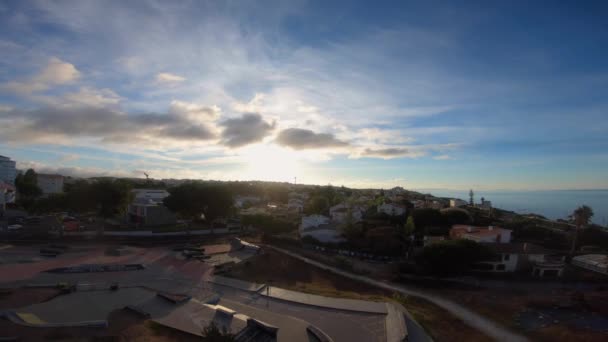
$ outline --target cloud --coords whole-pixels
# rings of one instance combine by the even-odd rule
[[[158,73],[156,76],[156,81],[159,83],[167,83],[172,84],[182,82],[186,80],[184,77],[169,73],[164,72],[162,73]]]
[[[114,109],[90,106],[58,107],[47,107],[34,110],[14,110],[7,112],[0,112],[0,132],[5,141],[24,142],[57,142],[69,140],[75,138],[93,138],[102,142],[115,143],[140,143],[149,144],[149,147],[167,144],[199,144],[216,138],[217,134],[212,118],[217,116],[213,107],[204,107],[182,104],[177,111],[172,107],[173,111],[168,114],[153,113],[147,114],[129,114]]]
[[[452,159],[452,157],[448,155],[444,155],[446,154],[442,155],[439,155],[432,158],[435,160],[448,160]]]
[[[63,61],[55,57],[52,57],[45,68],[38,74],[26,80],[20,81],[12,81],[4,84],[3,87],[13,92],[23,94],[30,94],[36,92],[44,91],[55,85],[62,85],[72,83],[80,77],[80,73],[74,65]]]
[[[243,117],[229,119],[223,122],[220,126],[225,127],[221,134],[222,138],[221,143],[226,146],[233,148],[241,147],[250,144],[261,141],[265,137],[274,129],[276,123],[274,121],[271,123],[264,121],[261,115],[256,113],[249,113],[241,115]]]
[[[60,101],[56,101],[58,105],[79,106],[105,107],[109,106],[116,105],[121,101],[121,97],[112,90],[106,88],[102,89],[98,89],[87,87],[83,87],[77,92],[67,93],[63,95]]]
[[[310,149],[320,149],[336,147],[345,147],[350,144],[346,142],[335,138],[333,134],[325,133],[316,133],[311,130],[295,128],[291,128],[280,131],[275,141],[280,145],[290,147],[297,150]]]
[[[386,148],[382,148],[378,149],[367,148],[354,157],[374,157],[386,159],[401,158],[415,158],[423,156],[427,153],[422,150],[413,149],[402,147],[390,147]]]

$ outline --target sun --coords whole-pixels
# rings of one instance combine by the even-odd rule
[[[244,179],[270,181],[294,182],[294,178],[297,178],[302,166],[297,153],[287,149],[271,145],[257,145],[250,148],[243,152],[243,156],[246,162],[246,166],[243,173],[240,178]]]

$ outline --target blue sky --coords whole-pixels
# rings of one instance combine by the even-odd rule
[[[603,2],[450,2],[258,1],[127,2],[119,1],[9,1],[0,3],[0,154],[11,156],[21,167],[81,176],[106,175],[143,177],[143,170],[155,178],[252,179],[275,180],[366,187],[513,189],[539,189],[608,188],[608,73],[608,6]]]

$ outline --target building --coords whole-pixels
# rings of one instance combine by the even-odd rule
[[[463,225],[453,225],[450,231],[450,238],[455,239],[466,239],[478,242],[479,243],[511,243],[511,232],[513,231],[494,226],[482,227]]]
[[[237,208],[242,208],[245,206],[256,204],[260,202],[261,202],[261,198],[257,196],[243,195],[237,195],[234,200],[236,209]]]
[[[492,202],[490,201],[484,200],[486,199],[482,197],[481,199],[481,203],[480,203],[479,207],[483,209],[492,209]]]
[[[132,192],[134,196],[132,202],[127,209],[127,216],[129,223],[131,223],[146,226],[151,226],[172,224],[176,224],[176,215],[163,205],[163,199],[170,195],[166,190],[160,189],[133,189]]]
[[[460,207],[464,206],[468,204],[466,201],[459,199],[450,199],[450,207]]]
[[[301,220],[300,230],[321,226],[320,225],[328,224],[330,220],[328,217],[321,215],[311,215],[307,216],[303,216]]]
[[[330,220],[328,217],[321,215],[311,215],[302,217],[302,222],[299,229],[300,238],[307,236],[312,237],[321,242],[326,243],[340,243],[346,241],[341,235],[336,225],[330,224]]]
[[[7,157],[0,155],[0,181],[13,186],[15,185],[15,179],[17,175],[16,162]]]
[[[6,210],[6,204],[9,203],[14,203],[15,201],[15,187],[2,181],[0,181],[0,219]]]
[[[170,195],[170,193],[163,189],[132,189],[133,199],[134,202],[152,202],[156,204],[162,204],[164,199]]]
[[[383,213],[390,216],[397,216],[404,215],[406,212],[407,208],[403,205],[392,203],[386,203],[377,207],[377,212],[379,213]]]
[[[288,199],[287,210],[291,212],[302,213],[304,209],[304,200],[300,198],[294,197]]]
[[[495,253],[495,257],[489,260],[477,263],[472,268],[477,271],[501,273],[506,272],[527,272],[539,277],[558,277],[562,275],[564,267],[564,262],[563,257],[554,256],[554,253],[540,246],[528,243],[488,243],[483,244]]]
[[[64,178],[62,175],[54,174],[37,174],[37,184],[41,191],[43,195],[56,194],[63,192],[64,182]]]
[[[352,206],[342,203],[337,205],[330,208],[329,210],[332,221],[339,223],[343,223],[347,221],[350,214],[350,218],[354,224],[355,223],[361,221],[363,216],[363,210],[357,206]]]
[[[573,258],[571,264],[592,271],[608,275],[608,256],[600,254],[588,254],[586,255],[580,255]]]

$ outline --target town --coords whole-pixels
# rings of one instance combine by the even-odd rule
[[[356,189],[340,186],[251,181],[228,182],[166,179],[97,177],[82,178],[40,173],[33,169],[17,170],[15,160],[0,156],[2,207],[0,227],[1,338],[34,340],[51,337],[102,336],[161,335],[170,340],[186,340],[217,335],[237,341],[446,341],[461,338],[467,340],[569,340],[581,335],[586,340],[602,340],[608,333],[608,233],[605,228],[591,223],[592,207],[573,208],[571,220],[552,221],[537,215],[523,215],[493,207],[491,199],[477,198],[473,189],[466,199],[436,197],[398,187],[387,189]]]

